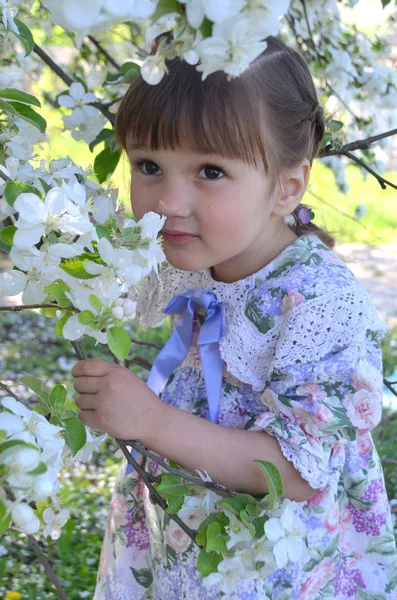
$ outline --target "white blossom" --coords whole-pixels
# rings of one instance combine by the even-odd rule
[[[53,540],[57,540],[60,536],[63,525],[67,522],[70,517],[70,511],[65,508],[60,510],[59,513],[55,513],[51,507],[47,507],[43,512],[43,517],[45,524],[43,531],[43,536],[50,536]]]
[[[293,562],[297,562],[306,556],[306,546],[305,541],[306,529],[301,519],[295,513],[294,509],[297,504],[285,498],[280,508],[273,513],[275,514],[282,513],[278,516],[271,517],[265,524],[265,534],[270,541],[274,542],[273,551],[278,568],[283,568],[290,559]]]

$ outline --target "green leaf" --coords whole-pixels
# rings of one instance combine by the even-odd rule
[[[41,314],[46,318],[56,318],[57,316],[57,308],[46,307],[40,309],[40,314]]]
[[[138,584],[147,589],[151,586],[153,581],[153,577],[152,573],[149,569],[145,568],[137,570],[132,567],[130,567],[135,579],[136,580]]]
[[[25,193],[32,193],[36,195],[40,198],[42,198],[40,191],[32,185],[20,182],[13,181],[11,182],[7,182],[4,192],[4,196],[7,202],[10,206],[14,206],[15,201],[20,194]]]
[[[7,508],[4,503],[0,501],[0,535],[2,535],[8,528],[11,522],[11,514],[7,514]]]
[[[254,460],[253,462],[257,463],[261,469],[265,477],[268,486],[269,494],[269,508],[271,511],[274,507],[277,500],[284,492],[284,488],[280,472],[275,465],[268,461],[260,460]]]
[[[336,120],[329,120],[327,124],[329,130],[333,132],[336,132],[343,128],[344,124],[343,122]]]
[[[129,354],[130,349],[131,345],[131,341],[130,337],[126,331],[121,327],[113,327],[107,331],[107,340],[110,351],[120,360],[125,360]]]
[[[7,104],[12,106],[21,117],[26,121],[39,129],[41,133],[45,133],[47,125],[47,123],[45,119],[29,106],[16,101],[12,101]]]
[[[51,390],[49,398],[50,405],[58,412],[62,409],[64,405],[66,400],[67,392],[66,388],[62,384],[58,384]]]
[[[169,474],[164,474],[162,477],[161,483],[156,486],[157,491],[161,494],[164,494],[176,496],[184,495],[188,493],[188,488],[184,485],[182,480],[180,476]]]
[[[104,237],[110,241],[111,241],[111,236],[107,228],[103,225],[99,224],[95,224],[95,228],[99,239],[103,237]]]
[[[210,524],[214,522],[218,522],[225,532],[225,526],[229,525],[230,521],[229,517],[222,512],[216,512],[218,513],[213,513],[208,516],[199,526],[199,532],[203,532],[207,530]]]
[[[227,547],[226,545],[227,535],[222,534],[221,525],[217,522],[211,524],[208,528],[207,533],[207,540],[206,551],[209,552],[213,551],[218,552],[227,552]]]
[[[52,189],[50,185],[43,179],[39,177],[40,178],[38,178],[43,188],[44,193],[46,194]]]
[[[31,443],[26,442],[22,440],[15,439],[13,440],[9,440],[1,443],[0,446],[0,454],[5,451],[13,447],[18,446],[23,446],[24,448],[28,448],[38,450],[40,449],[35,445]]]
[[[202,24],[200,27],[200,31],[204,39],[212,36],[213,24],[209,19],[205,18],[204,19]]]
[[[73,455],[74,455],[85,445],[86,441],[86,432],[85,427],[81,420],[77,417],[71,417],[64,420],[63,422],[65,429],[64,435],[66,443],[72,451]]]
[[[216,552],[206,552],[205,550],[201,550],[198,556],[197,565],[197,569],[204,578],[212,573],[217,572],[217,568],[219,564],[222,560],[222,555]]]
[[[113,142],[115,139],[115,133],[113,129],[108,129],[103,128],[99,133],[95,139],[89,144],[89,148],[91,152],[92,152],[96,145],[104,141],[107,146],[109,142]]]
[[[91,326],[95,323],[95,317],[94,315],[91,311],[87,310],[83,310],[85,311],[81,311],[78,315],[78,319],[81,324]]]
[[[160,0],[154,13],[150,18],[153,23],[157,21],[161,17],[169,13],[176,12],[178,13],[180,9],[180,5],[177,0]]]
[[[28,375],[19,377],[19,381],[20,381],[30,389],[38,396],[48,404],[49,400],[49,393],[45,390],[41,379]]]
[[[6,438],[7,440],[8,434],[6,430],[0,430],[0,443],[4,441]]]
[[[41,107],[41,103],[39,101],[36,97],[21,90],[14,88],[8,88],[0,90],[0,97],[9,100],[13,100],[24,103],[28,104],[32,104],[38,107]]]
[[[177,514],[180,509],[182,508],[184,501],[184,497],[183,495],[179,497],[170,495],[166,498],[168,506],[167,507],[167,512],[170,514]]]
[[[102,303],[100,299],[94,294],[90,294],[89,297],[89,302],[96,312],[98,313],[101,311],[102,307]]]
[[[121,151],[119,150],[112,152],[109,148],[105,147],[96,157],[94,161],[94,171],[98,179],[99,183],[103,182],[113,173],[116,168],[119,161],[121,155]]]
[[[66,308],[70,306],[71,302],[64,293],[71,290],[69,286],[70,285],[59,279],[45,287],[44,291],[47,293],[49,302],[56,301],[58,305],[62,308]]]
[[[13,241],[14,235],[17,229],[15,226],[11,225],[4,228],[0,231],[0,241],[7,245],[11,247],[13,245]]]
[[[14,17],[14,21],[19,31],[19,35],[15,34],[19,37],[25,48],[25,56],[29,55],[32,51],[35,45],[34,41],[33,36],[29,28],[22,22],[18,19]]]
[[[45,463],[41,462],[40,462],[38,466],[33,470],[28,472],[29,475],[32,475],[37,476],[43,474],[47,471],[47,467]]]
[[[78,257],[67,260],[59,265],[61,269],[65,271],[68,274],[76,278],[81,279],[92,279],[98,276],[98,275],[89,274],[84,268],[84,263],[86,259],[82,257]],[[97,260],[98,264],[100,264]]]
[[[139,76],[141,71],[141,67],[138,64],[131,61],[128,61],[122,65],[120,71],[124,76],[123,81],[126,83],[131,83]]]
[[[63,328],[65,324],[69,318],[73,313],[70,311],[66,311],[57,322],[55,328],[55,332],[57,337],[62,337],[63,332]]]

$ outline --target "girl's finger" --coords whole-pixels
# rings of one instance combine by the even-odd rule
[[[76,377],[73,383],[74,389],[79,393],[96,394],[99,390],[104,381],[100,378],[94,377],[86,377],[82,376],[80,377]]]
[[[85,411],[94,411],[96,407],[95,395],[89,394],[80,394],[75,401],[76,405],[82,410]]]

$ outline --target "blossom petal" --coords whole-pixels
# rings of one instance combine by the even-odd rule
[[[48,213],[45,204],[36,194],[30,193],[21,193],[14,202],[14,207],[24,221],[34,225],[44,222]]]
[[[87,327],[79,322],[77,315],[72,315],[64,325],[63,328],[62,334],[64,338],[71,341],[75,341],[84,335],[87,331]]]
[[[26,274],[19,271],[11,271],[0,274],[0,289],[1,295],[12,296],[16,295],[20,293],[24,290],[27,278]]]

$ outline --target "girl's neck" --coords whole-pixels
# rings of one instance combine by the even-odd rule
[[[257,272],[268,264],[289,246],[297,240],[298,236],[289,228],[283,230],[276,240],[267,248],[260,252],[251,253],[245,256],[239,256],[238,259],[233,258],[220,264],[212,266],[210,269],[211,276],[216,281],[227,283],[232,283],[245,278]]]

